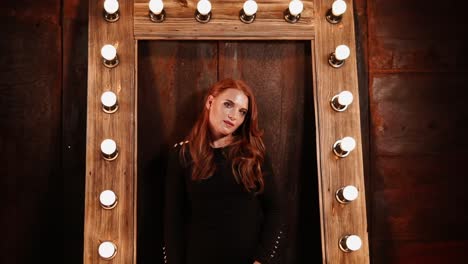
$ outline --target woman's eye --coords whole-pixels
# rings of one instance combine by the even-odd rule
[[[231,108],[231,104],[229,102],[225,102],[224,105],[224,106],[229,108],[230,106]]]
[[[241,111],[241,113],[244,117],[247,113],[246,111]]]

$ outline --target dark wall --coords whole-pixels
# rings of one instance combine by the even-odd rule
[[[461,1],[437,2],[417,0],[411,1],[355,0],[359,52],[360,84],[366,157],[366,176],[371,254],[372,263],[459,263],[468,250],[467,229],[468,215],[464,209],[468,201],[465,191],[468,158],[465,153],[468,113],[465,101],[468,94],[466,85],[468,66],[463,53],[467,43],[461,37],[467,33]],[[1,218],[2,233],[0,263],[45,263],[58,257],[64,245],[64,263],[82,263],[86,102],[87,54],[87,0],[55,0],[33,1],[18,0],[0,3],[0,23],[2,30],[0,41],[0,150],[2,199]]]
[[[463,209],[468,200],[465,192],[468,157],[464,152],[468,144],[464,139],[468,133],[468,112],[465,101],[468,94],[466,82],[467,78],[468,62],[461,56],[468,45],[461,37],[467,33],[466,22],[458,13],[463,9],[460,1],[440,1],[372,0],[361,11],[367,11],[368,26],[367,31],[368,71],[369,120],[370,172],[367,176],[370,222],[370,243],[373,263],[458,263],[465,258],[468,247],[467,234],[468,213]]]

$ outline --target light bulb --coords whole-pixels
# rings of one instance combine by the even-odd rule
[[[106,209],[110,209],[114,207],[116,205],[117,197],[113,191],[109,190],[104,190],[106,191],[101,192],[99,199],[102,206]]]
[[[248,0],[244,2],[243,8],[245,15],[250,16],[254,15],[257,11],[258,10],[258,6],[256,2],[257,1],[252,0]]]
[[[349,252],[356,251],[360,249],[362,245],[362,242],[359,236],[355,235],[346,235],[340,239],[340,243],[339,243],[341,250],[343,250],[345,252]]]
[[[289,4],[289,11],[292,16],[296,16],[302,12],[303,10],[303,5],[302,1],[298,0],[292,0]]]
[[[345,106],[347,106],[352,103],[353,99],[353,96],[351,92],[347,91],[343,91],[338,94],[338,99],[337,99],[339,104]]]
[[[339,16],[345,13],[347,6],[345,1],[343,0],[336,0],[332,5],[332,14],[335,16]]]
[[[197,4],[197,8],[198,12],[202,15],[206,15],[210,13],[211,11],[211,5],[210,1],[206,0],[200,0]]]
[[[118,153],[117,148],[116,142],[114,140],[110,139],[106,139],[102,141],[101,146],[101,151],[105,159],[110,160],[112,160],[116,158]]]
[[[105,0],[104,3],[104,7],[105,11],[109,14],[113,14],[117,12],[119,8],[119,4],[117,0]]]
[[[340,45],[336,47],[335,51],[335,55],[336,59],[341,61],[347,59],[349,57],[350,53],[350,49],[345,45]]]
[[[117,98],[116,94],[110,91],[107,91],[103,93],[101,97],[101,103],[102,103],[104,107],[111,108],[115,106],[117,102]]]
[[[347,185],[349,186],[344,187],[342,191],[343,198],[347,200],[345,201],[353,201],[357,199],[358,195],[358,191],[356,187],[351,185]]]
[[[356,147],[356,143],[353,137],[345,137],[341,139],[336,141],[333,146],[333,152],[339,157],[343,158],[349,155],[352,150]]]
[[[111,259],[115,256],[117,249],[116,245],[113,243],[109,241],[103,241],[99,246],[98,251],[101,258],[106,259],[106,260]]]
[[[356,146],[356,142],[355,142],[354,138],[350,137],[343,137],[345,138],[341,139],[340,148],[344,151],[348,152],[352,151],[355,147]]]
[[[160,14],[162,11],[164,7],[162,0],[151,0],[149,3],[149,8],[152,13],[156,15]]]
[[[112,45],[108,44],[102,47],[101,52],[102,57],[106,60],[111,61],[115,59],[117,54],[116,48]]]

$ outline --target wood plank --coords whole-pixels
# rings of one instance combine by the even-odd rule
[[[314,91],[316,110],[319,174],[319,182],[321,209],[321,222],[324,263],[369,263],[369,248],[367,230],[367,223],[365,191],[363,168],[361,130],[357,73],[353,5],[351,1],[347,1],[348,10],[343,16],[343,22],[333,25],[326,21],[324,15],[330,7],[329,1],[316,1],[316,39],[312,42],[315,54],[313,75],[315,80]],[[331,150],[336,140],[340,139],[345,136],[352,136],[357,142],[356,149],[346,158],[337,158]],[[343,90],[350,90],[354,96],[354,102],[345,112],[339,113],[332,110],[329,104],[331,98]],[[350,48],[351,54],[342,67],[338,69],[330,67],[328,60],[329,54],[334,51],[335,47],[344,43]],[[335,198],[336,190],[348,184],[356,186],[359,191],[359,198],[351,203],[346,205],[339,204]],[[338,246],[339,239],[346,234],[357,234],[362,240],[362,248],[356,252],[348,253],[342,252]]]
[[[0,38],[0,159],[2,166],[0,181],[2,188],[2,200],[0,224],[3,228],[2,254],[0,256],[0,263],[27,263],[40,262],[44,263],[57,256],[56,248],[47,243],[36,243],[39,237],[48,241],[59,241],[63,239],[63,231],[58,227],[62,225],[63,209],[63,192],[61,168],[61,107],[61,74],[62,66],[61,27],[52,21],[58,21],[60,15],[58,11],[59,1],[48,2],[35,2],[34,9],[41,10],[48,10],[49,21],[29,20],[17,5],[12,9],[5,7],[14,3],[1,3],[0,20],[2,27],[2,38]]]
[[[259,113],[259,125],[265,132],[264,137],[268,154],[271,158],[275,175],[283,188],[282,193],[288,205],[288,223],[290,227],[288,238],[289,244],[281,254],[282,262],[289,263],[320,262],[322,258],[320,248],[316,250],[304,249],[302,245],[320,242],[320,222],[317,196],[318,188],[316,178],[315,150],[314,133],[314,122],[312,92],[309,88],[312,84],[311,67],[311,51],[309,42],[289,41],[220,41],[219,64],[219,78],[229,77],[243,79],[253,90],[256,96]],[[306,224],[303,219],[308,219]]]
[[[84,240],[84,263],[108,263],[108,260],[101,259],[98,253],[98,248],[101,242],[110,241],[116,244],[117,252],[111,263],[131,264],[136,262],[136,225],[135,221],[136,211],[136,124],[137,120],[136,105],[136,86],[135,79],[136,63],[136,43],[133,37],[133,2],[120,2],[120,19],[114,23],[107,23],[103,17],[102,2],[89,1],[88,83],[87,114],[86,170],[85,215]],[[116,46],[120,62],[118,66],[110,69],[103,66],[100,50],[106,43]],[[104,113],[101,108],[100,98],[102,93],[108,90],[112,91],[118,96],[119,110],[113,114]],[[116,141],[119,152],[117,159],[110,161],[104,160],[100,152],[100,144],[105,138],[110,138]],[[101,192],[108,189],[112,189],[119,199],[116,207],[110,210],[102,209],[99,202],[99,196]]]
[[[144,0],[136,0],[134,11],[135,38],[140,39],[252,39],[313,39],[314,35],[314,9],[313,0],[304,0],[304,10],[299,21],[294,24],[286,22],[283,17],[283,11],[288,8],[288,2],[277,0],[271,0],[264,2],[258,2],[258,10],[255,21],[250,24],[245,24],[239,20],[239,12],[242,8],[243,2],[231,0],[212,1],[212,17],[209,23],[203,24],[196,21],[194,15],[198,1],[192,0],[165,1],[166,20],[161,23],[153,23],[148,16],[148,1]]]
[[[468,250],[468,245],[467,240],[441,242],[425,241],[405,241],[384,240],[375,242],[376,252],[378,252],[375,257],[375,263],[384,264],[389,264],[422,263],[429,264],[452,263],[463,263],[466,258],[466,253]]]
[[[86,153],[86,125],[87,89],[82,88],[87,87],[88,39],[88,1],[80,0],[63,0],[62,27],[63,60],[62,92],[62,175],[66,175],[63,180],[64,200],[65,205],[64,225],[69,227],[63,243],[67,245],[64,249],[65,261],[69,264],[83,264],[83,256],[84,212]]]
[[[465,78],[457,73],[424,73],[414,74],[375,74],[371,89],[371,104],[372,140],[373,150],[376,155],[397,156],[409,156],[436,155],[440,156],[457,154],[465,157],[464,150],[468,145],[467,141],[458,140],[468,134],[468,128],[459,125],[468,120],[468,111],[465,106],[465,96],[466,92]]]
[[[184,140],[203,106],[203,97],[209,86],[217,81],[218,55],[217,41],[139,41],[138,68],[145,69],[138,72],[138,114],[139,118],[138,129],[138,235],[137,240],[138,248],[137,263],[159,263],[163,264],[162,253],[159,246],[163,244],[163,226],[162,215],[165,171],[167,164],[167,154],[176,142]]]

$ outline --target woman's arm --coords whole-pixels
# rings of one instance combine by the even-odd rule
[[[165,181],[164,210],[164,240],[163,253],[164,263],[171,264],[183,264],[185,260],[184,232],[185,230],[184,222],[186,206],[186,199],[184,173],[183,167],[181,165],[179,157],[180,146],[177,146],[169,152],[168,164]]]
[[[262,204],[264,215],[264,224],[262,230],[261,242],[257,249],[255,260],[259,263],[267,264],[268,263],[278,263],[279,254],[285,243],[286,230],[285,207],[284,205],[286,197],[282,195],[277,178],[275,176],[272,170],[271,162],[268,156],[266,156],[265,161],[262,167],[262,171],[264,175],[264,192],[258,196]]]

